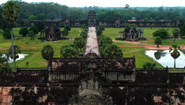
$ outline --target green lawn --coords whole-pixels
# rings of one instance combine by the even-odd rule
[[[156,63],[156,67],[158,68],[162,68],[164,67],[157,62],[151,58],[145,55],[145,49],[142,47],[121,47],[123,52],[123,57],[133,57],[134,54],[135,56],[136,62],[135,62],[136,64],[136,68],[142,68],[143,64],[147,63],[148,62]]]
[[[60,57],[61,44],[62,45],[64,45],[73,43],[73,40],[62,40],[54,42],[49,42],[45,41],[43,42],[39,40],[37,40],[38,37],[40,37],[40,33],[35,36],[37,37],[36,40],[31,40],[31,38],[29,37],[22,37],[22,35],[19,35],[19,32],[20,28],[15,28],[13,29],[14,37],[14,44],[18,44],[16,45],[20,46],[21,52],[23,54],[29,54],[29,56],[26,56],[26,58],[22,60],[16,62],[16,66],[17,65],[20,67],[27,67],[26,64],[26,62],[29,62],[29,67],[45,67],[47,66],[47,62],[46,60],[42,58],[41,51],[44,45],[49,44],[53,47],[54,51],[54,57]],[[4,39],[1,32],[3,31],[0,31],[0,53],[8,53],[8,49],[11,45],[11,40],[9,39]],[[77,28],[72,28],[70,32],[69,33],[69,37],[77,37],[79,34],[79,29]],[[12,62],[10,65],[13,66]]]
[[[162,41],[162,45],[174,45],[172,44],[181,45],[185,45],[185,39],[176,39],[174,43],[174,39],[163,39]],[[146,44],[155,45],[154,42],[155,41],[151,41],[149,42],[144,43]]]
[[[23,54],[30,54],[24,59],[16,62],[16,64],[20,67],[27,67],[26,64],[26,62],[29,62],[29,66],[28,67],[46,67],[47,65],[47,61],[41,57],[41,51],[44,45],[49,44],[53,47],[54,51],[54,57],[60,57],[60,53],[61,45],[64,45],[73,43],[73,40],[62,40],[54,42],[49,42],[45,41],[43,42],[39,40],[37,40],[38,37],[40,37],[40,33],[39,32],[36,36],[36,40],[31,40],[31,38],[29,37],[22,37],[22,35],[19,35],[19,32],[20,28],[14,28],[13,31],[15,36],[14,39],[14,44],[16,44],[20,47]],[[146,63],[147,62],[155,62],[158,68],[162,68],[162,66],[151,58],[145,55],[145,48],[139,47],[121,47],[124,57],[133,57],[133,55],[135,55],[136,61],[136,68],[142,68],[142,65]],[[4,39],[2,35],[3,30],[0,30],[0,53],[8,53],[8,49],[11,45],[11,40],[9,39]],[[113,39],[114,39],[119,36],[118,35],[119,31],[123,31],[125,29],[123,28],[105,28],[105,31],[103,31],[103,35],[107,36]],[[147,39],[147,40],[154,39],[154,38],[152,35],[152,33],[161,28],[141,28],[144,29],[144,37],[148,38]],[[69,33],[68,37],[75,37],[79,36],[79,35],[82,30],[81,28],[71,28],[71,30]],[[163,40],[163,45],[171,45],[173,44],[173,40],[169,39],[167,40]],[[175,43],[179,45],[185,45],[185,40],[183,39],[177,39]],[[134,45],[136,44],[132,44],[120,42],[113,42],[113,44],[118,45]],[[172,34],[172,30],[175,28],[166,28],[164,29],[169,29],[169,34]],[[154,45],[154,42],[152,41],[148,42],[146,44]],[[60,29],[63,30],[63,28]],[[12,67],[12,62],[11,65]]]

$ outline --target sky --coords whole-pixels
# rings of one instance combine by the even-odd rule
[[[131,8],[132,7],[158,7],[162,6],[166,7],[166,6],[170,7],[181,6],[185,6],[185,0],[23,0],[21,1],[30,2],[28,3],[33,2],[51,2],[58,3],[64,5],[66,5],[70,7],[80,7],[91,6],[108,7],[125,7],[126,4],[129,4]],[[0,4],[4,3],[8,0],[0,0]]]

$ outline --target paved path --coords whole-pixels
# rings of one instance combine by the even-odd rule
[[[93,52],[97,54],[98,56],[99,54],[99,47],[97,39],[96,28],[94,27],[89,27],[88,30],[88,34],[86,42],[86,46],[85,55],[90,52]]]

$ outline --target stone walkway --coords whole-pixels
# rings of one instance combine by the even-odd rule
[[[94,27],[89,27],[88,30],[88,34],[87,38],[86,43],[85,55],[89,53],[89,52],[93,52],[97,54],[98,56],[99,54],[99,47],[97,39],[96,28]]]

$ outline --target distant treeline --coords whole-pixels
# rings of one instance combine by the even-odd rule
[[[142,20],[146,21],[153,20],[168,20],[185,19],[185,7],[162,7],[164,6],[158,7],[129,7],[129,5],[121,7],[106,7],[108,8],[95,6],[85,7],[70,7],[56,3],[51,2],[31,3],[24,2],[20,0],[16,0],[17,4],[21,7],[21,11],[19,20],[47,20],[45,19],[52,20],[57,20],[62,19],[67,16],[68,17],[69,17],[72,19],[83,19],[87,18],[87,17],[89,10],[94,10],[96,13],[98,19],[106,20],[110,20],[114,19],[114,15],[120,14],[122,20],[131,20],[134,16],[136,20]],[[4,4],[1,4],[0,9],[1,10],[3,5]]]

